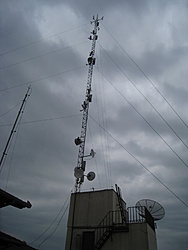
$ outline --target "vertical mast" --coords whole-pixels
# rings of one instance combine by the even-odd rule
[[[0,169],[0,173],[1,173],[3,166],[3,160],[4,158],[7,154],[7,150],[14,132],[15,132],[15,129],[18,122],[19,118],[21,114],[22,112],[23,114],[23,109],[27,99],[30,95],[29,93],[31,89],[31,85],[30,85],[27,90],[27,91],[23,100],[20,108],[15,121],[11,131],[5,147],[1,158],[0,160],[0,164],[1,168]]]
[[[75,188],[75,192],[81,191],[80,190],[81,184],[83,183],[84,179],[85,164],[86,162],[82,159],[84,158],[84,154],[86,138],[87,124],[88,118],[89,104],[92,100],[91,88],[93,69],[94,64],[95,66],[95,51],[96,43],[97,37],[98,39],[97,33],[99,29],[99,20],[103,20],[103,16],[101,19],[98,19],[98,14],[96,18],[93,15],[93,19],[90,24],[94,24],[94,28],[90,35],[88,39],[92,41],[92,45],[90,53],[88,59],[88,64],[89,70],[88,68],[87,86],[86,90],[85,99],[82,105],[82,110],[83,114],[81,131],[81,135],[75,139],[75,144],[80,147],[79,148],[77,163],[74,174],[76,178]],[[92,155],[92,150],[91,153]]]

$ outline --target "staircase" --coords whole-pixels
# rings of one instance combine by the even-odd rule
[[[116,211],[109,211],[107,214],[100,223],[95,230],[95,244],[94,249],[101,249],[101,248],[107,240],[112,234],[114,232],[121,232],[125,231],[128,232],[128,224],[122,220],[121,213],[120,209]],[[124,215],[126,212],[127,211],[123,211]]]
[[[110,227],[106,229],[103,234],[100,238],[95,245],[95,249],[100,249],[104,244],[108,238],[109,238],[113,231],[113,229],[114,228]]]
[[[118,184],[115,184],[117,197],[118,199],[119,207],[121,215],[122,221],[122,223],[126,223],[126,212],[123,207],[122,197],[121,193],[121,189],[116,185]]]
[[[107,240],[112,234],[114,232],[126,232],[124,231],[128,232],[128,222],[126,218],[127,212],[128,211],[124,210],[122,199],[121,192],[120,188],[116,185],[116,192],[118,200],[119,210],[115,211],[109,211],[97,227],[95,231],[95,249],[101,249],[101,248]]]

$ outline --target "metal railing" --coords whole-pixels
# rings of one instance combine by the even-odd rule
[[[116,210],[118,211],[109,211],[107,214],[100,223],[95,230],[95,243],[98,244],[102,243],[111,233],[116,227],[116,229],[119,227],[123,228],[128,227],[124,220],[122,219],[122,215],[120,211],[121,210]],[[125,218],[128,218],[126,210],[122,211],[124,212]]]
[[[95,249],[100,249],[100,248],[111,234],[113,231],[117,230],[121,230],[128,231],[128,226],[129,224],[138,223],[148,223],[155,232],[155,227],[153,218],[146,208],[147,207],[141,206],[138,207],[128,207],[127,210],[119,211],[121,210],[113,211],[109,211],[107,214],[100,223],[95,230]],[[124,214],[123,218],[126,218],[126,222],[122,217],[122,211]]]
[[[147,208],[143,206],[138,206],[140,207],[128,207],[127,210],[128,218],[128,222],[129,224],[134,223],[148,223],[155,232],[154,218],[153,220],[153,218],[149,212],[148,212]]]

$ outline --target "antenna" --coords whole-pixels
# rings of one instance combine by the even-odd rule
[[[86,162],[83,160],[84,156],[85,147],[86,135],[87,127],[88,115],[89,107],[89,103],[92,102],[91,85],[92,81],[93,67],[95,64],[96,58],[94,57],[95,55],[95,48],[98,37],[97,33],[99,29],[99,21],[104,19],[103,18],[99,19],[98,18],[98,14],[97,17],[93,16],[93,21],[92,19],[91,24],[94,24],[94,28],[90,35],[88,39],[92,41],[91,52],[90,50],[89,56],[87,60],[88,70],[87,86],[86,90],[85,99],[83,102],[81,111],[83,112],[82,122],[81,131],[81,135],[75,139],[75,144],[80,147],[79,148],[77,163],[77,167],[75,168],[74,173],[76,173],[76,175],[74,174],[76,178],[75,188],[75,192],[81,191],[80,190],[81,185],[84,181],[84,176],[85,166]],[[81,171],[83,169],[83,173],[81,177],[77,173]],[[94,155],[94,151],[91,151],[90,155],[93,157]]]
[[[153,200],[147,199],[143,199],[139,201],[136,204],[136,206],[140,215],[144,217],[145,215],[144,211],[143,211],[142,207],[146,207],[146,208],[151,215],[153,217],[154,221],[160,220],[164,217],[165,213],[165,211],[161,204],[160,204],[157,202]]]
[[[95,173],[93,172],[89,172],[87,175],[87,179],[90,181],[94,180],[95,178]]]
[[[15,129],[18,122],[20,116],[23,112],[24,108],[24,105],[26,105],[27,98],[30,96],[31,85],[29,85],[29,86],[26,93],[21,105],[20,109],[19,110],[13,126],[8,139],[3,152],[2,156],[0,160],[0,164],[1,168],[0,169],[0,174],[3,168],[4,158],[7,154],[8,147],[11,141],[12,135],[13,137],[13,133],[16,132]]]

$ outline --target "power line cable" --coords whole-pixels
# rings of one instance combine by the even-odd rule
[[[39,58],[52,54],[59,52],[66,49],[70,49],[70,48],[74,47],[87,43],[87,41],[84,41],[86,42],[82,42],[74,45],[69,46],[53,51],[40,55],[29,58],[22,61],[18,62],[8,65],[5,66],[0,68],[0,70],[1,70],[17,65],[33,60]]]
[[[117,144],[121,147],[136,161],[148,172],[159,182],[172,194],[183,204],[187,207],[188,207],[188,204],[187,204],[177,195],[165,184],[155,175],[139,160],[129,151],[113,136],[107,131],[106,131],[104,127],[101,126],[103,125],[100,125],[90,114],[90,118],[100,127],[114,140]]]
[[[141,91],[134,83],[130,78],[120,67],[115,61],[103,47],[99,44],[103,49],[108,56],[114,63],[123,74],[136,89],[148,103],[155,111],[166,124],[177,137],[183,144],[188,150],[188,146],[187,145],[183,140],[172,127],[159,112],[147,98]]]
[[[66,212],[68,208],[68,204],[64,212],[60,218],[60,220],[59,220],[57,225],[53,232],[50,234],[52,235],[50,235],[43,240],[38,246],[38,250],[39,250],[42,244],[54,235],[54,234],[58,228]]]
[[[103,25],[105,24],[102,24],[105,29],[110,35],[119,46],[124,52],[127,56],[132,62],[139,70],[150,83],[155,89],[164,100],[169,106],[180,120],[181,120],[184,125],[188,128],[188,126],[181,116],[178,113],[173,107],[163,94],[161,92],[155,85],[151,80],[141,68],[133,59],[128,53],[121,45],[108,29]]]
[[[103,163],[105,174],[105,178],[106,184],[108,187],[108,169],[105,159],[106,159],[105,154],[105,144],[103,138],[104,138],[102,129],[99,129],[99,133],[101,142],[100,145],[102,149],[101,152],[103,155]],[[105,119],[102,119],[100,115],[102,110],[102,105],[99,104],[99,100],[98,96],[101,96],[101,91],[99,91],[99,95],[96,94],[96,104],[97,112],[97,116],[99,123],[103,123],[104,125],[103,120]]]
[[[97,107],[98,120],[100,124],[101,124],[108,130],[107,128],[106,109],[105,90],[103,82],[101,78],[102,74],[98,71],[97,78],[97,82],[99,85],[99,91],[97,95],[96,93],[97,102],[98,106]],[[103,145],[103,151],[102,149],[104,160],[104,167],[106,170],[107,174],[105,175],[108,180],[107,182],[107,186],[112,186],[112,180],[111,169],[109,151],[109,143],[108,136],[105,132],[101,133],[101,145]],[[100,64],[100,67],[103,68],[102,65],[101,53],[99,53],[98,58],[99,56],[98,64]],[[97,93],[97,89],[96,87],[96,91]]]
[[[97,174],[98,179],[97,177],[99,184],[99,185],[101,189],[101,185],[100,176],[98,170],[98,166],[97,161],[95,156],[94,159],[95,163]],[[88,126],[90,135],[92,148],[94,149],[92,135],[90,125],[88,122]]]
[[[5,115],[12,111],[14,109],[19,105],[20,105],[21,102],[20,102],[17,104],[9,110],[1,115],[0,114],[0,118]]]
[[[67,206],[64,212],[60,218],[57,225],[52,233],[47,237],[38,245],[38,249],[40,249],[41,245],[46,241],[52,237],[58,228],[67,210],[69,206],[67,204]]]
[[[56,117],[51,118],[41,119],[30,121],[24,121],[19,124],[21,124],[26,125],[24,124],[29,124],[41,122],[45,122],[50,121],[62,119],[71,118],[81,116],[81,114],[74,114],[76,115],[71,115]],[[0,125],[0,127],[3,127],[12,126],[12,124],[8,124],[4,125]]]
[[[31,80],[31,81],[20,84],[10,87],[4,88],[5,89],[0,89],[0,92],[8,90],[19,87],[26,85],[35,83],[39,81],[46,80],[46,79],[54,77],[60,75],[68,73],[73,71],[76,70],[86,67],[86,65],[82,66],[81,66],[68,70],[54,74],[43,77],[33,80]]]
[[[121,92],[116,88],[118,87],[115,87],[113,83],[108,79],[107,78],[103,73],[99,71],[105,78],[115,89],[127,102],[136,112],[148,125],[161,139],[169,148],[178,158],[186,167],[188,167],[188,163],[187,165],[185,162],[175,151],[165,140],[157,131],[144,117],[135,107]]]
[[[70,197],[70,192],[66,199],[63,205],[54,219],[51,224],[47,227],[45,231],[34,240],[30,243],[28,244],[31,245],[34,243],[44,235],[53,225],[63,210],[67,202]]]
[[[60,35],[67,32],[77,29],[84,26],[89,25],[87,24],[83,24],[78,26],[77,27],[66,30],[52,35],[48,36],[32,42],[16,48],[5,52],[0,54],[0,56],[2,56],[10,53],[24,48],[40,42],[53,37],[56,36]]]

